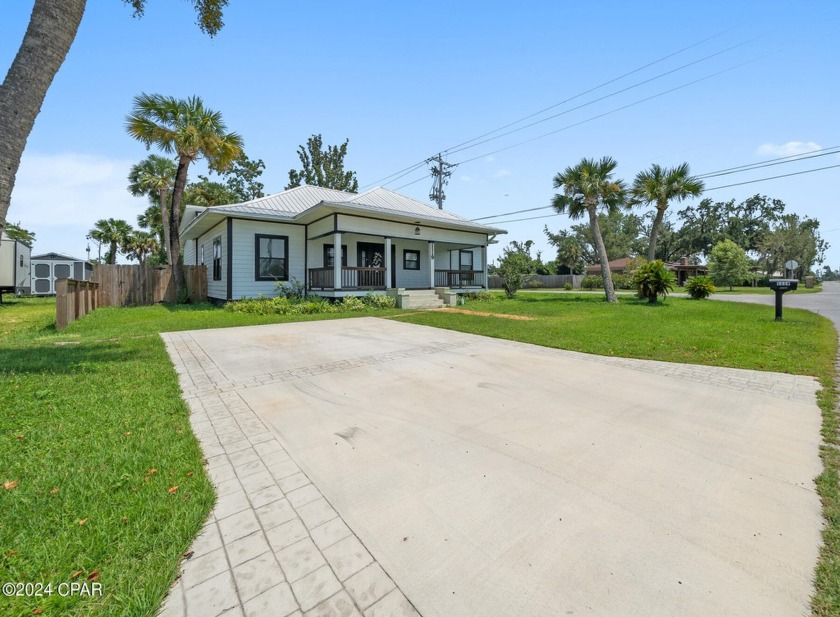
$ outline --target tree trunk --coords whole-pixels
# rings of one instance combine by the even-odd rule
[[[667,203],[663,206],[657,206],[657,212],[654,221],[653,221],[647,257],[648,261],[654,261],[658,234],[663,220],[665,211],[667,208]]]
[[[85,10],[86,0],[36,0],[22,44],[0,88],[0,229],[4,228],[17,172],[26,143],[49,87],[70,49]]]
[[[173,279],[175,283],[175,292],[176,302],[181,300],[185,287],[185,279],[183,269],[183,258],[181,254],[179,230],[180,206],[187,181],[187,174],[191,159],[185,156],[180,156],[173,190],[171,207],[169,209],[169,230],[170,238],[169,243],[170,251],[169,263],[173,270]]]
[[[159,194],[162,226],[163,230],[163,236],[164,240],[162,246],[167,256],[167,262],[171,263],[170,254],[171,256],[170,231],[170,224],[169,215],[170,205],[168,202],[168,191],[165,189],[160,189]]]
[[[598,255],[601,268],[601,272],[604,283],[604,287],[606,298],[610,303],[616,303],[617,299],[614,288],[609,267],[608,257],[606,252],[597,217],[596,206],[594,205],[587,205],[587,209],[590,217],[590,223],[593,233],[596,251]]]
[[[117,242],[111,239],[110,244],[110,256],[109,261],[112,265],[116,264],[117,250]]]

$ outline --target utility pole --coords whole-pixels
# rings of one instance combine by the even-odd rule
[[[427,159],[426,163],[432,163],[432,167],[431,171],[433,178],[433,186],[429,195],[431,201],[437,203],[439,209],[442,209],[445,198],[444,187],[448,182],[448,179],[452,173],[451,169],[457,166],[457,164],[451,164],[444,161],[440,152],[437,156]]]

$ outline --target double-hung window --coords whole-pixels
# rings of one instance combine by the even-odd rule
[[[330,244],[325,244],[324,247],[323,263],[325,268],[329,268],[334,267],[334,258],[335,254],[334,245]],[[341,265],[347,267],[347,245],[342,245],[341,250]]]
[[[459,270],[473,270],[473,252],[470,250],[460,250],[459,265]]]
[[[282,236],[259,234],[255,234],[255,281],[289,281],[288,266],[288,236]]]
[[[403,269],[406,270],[420,270],[420,250],[404,250]]]

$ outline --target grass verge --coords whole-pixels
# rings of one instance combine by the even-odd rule
[[[775,322],[773,307],[739,303],[696,301],[685,298],[671,298],[655,306],[629,296],[619,296],[619,304],[613,305],[592,294],[526,293],[509,300],[498,294],[490,302],[468,302],[465,308],[474,311],[534,317],[531,322],[443,311],[413,313],[400,317],[401,321],[594,354],[781,372],[816,376],[822,385],[817,401],[822,413],[824,442],[820,450],[824,470],[815,480],[822,503],[825,522],[821,552],[815,573],[815,594],[812,600],[812,613],[819,617],[840,616],[840,426],[836,410],[837,400],[834,363],[837,355],[837,334],[828,318],[804,310],[786,309],[784,322]]]
[[[1,598],[0,615],[91,616],[154,615],[176,575],[179,561],[214,504],[214,491],[204,471],[201,450],[190,429],[188,408],[181,398],[177,377],[158,332],[260,324],[389,313],[384,311],[302,316],[258,316],[225,311],[210,305],[100,309],[59,333],[54,329],[54,299],[23,299],[0,305],[0,475],[0,582],[45,583],[96,582],[102,585],[102,596],[53,596]]]

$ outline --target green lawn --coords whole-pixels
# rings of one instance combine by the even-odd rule
[[[414,313],[400,319],[410,322],[595,354],[794,373],[820,376],[832,368],[836,342],[833,328],[829,320],[808,311],[787,309],[784,322],[775,322],[773,308],[757,305],[691,300],[687,298],[670,298],[653,306],[633,296],[620,296],[617,306],[604,302],[602,295],[579,294],[527,293],[509,301],[498,294],[493,302],[469,302],[465,309],[534,317],[537,321],[523,321],[473,316],[443,311]]]
[[[402,321],[595,354],[783,372],[816,376],[823,386],[817,398],[823,414],[823,436],[826,443],[820,448],[825,470],[816,480],[826,522],[823,534],[824,543],[815,575],[816,594],[813,600],[813,614],[819,616],[840,615],[840,429],[835,411],[836,398],[834,362],[837,350],[837,335],[829,319],[804,310],[786,309],[784,322],[775,322],[773,307],[725,302],[697,301],[675,296],[653,306],[631,296],[620,296],[617,305],[607,304],[601,295],[561,293],[525,293],[510,301],[499,294],[490,302],[468,302],[464,309],[485,312],[533,317],[531,322],[442,311],[414,313],[398,317]]]
[[[54,327],[55,308],[53,299],[23,299],[0,305],[0,463],[0,569],[2,581],[54,583],[94,580],[102,584],[102,598],[59,597],[0,599],[0,615],[17,617],[41,609],[43,615],[68,616],[154,615],[177,572],[179,560],[214,504],[214,491],[203,469],[201,452],[189,426],[187,405],[181,400],[178,380],[158,333],[162,331],[222,327],[349,316],[332,314],[301,317],[257,316],[227,312],[211,305],[100,309],[58,333]],[[394,311],[369,311],[357,314],[387,314]]]

